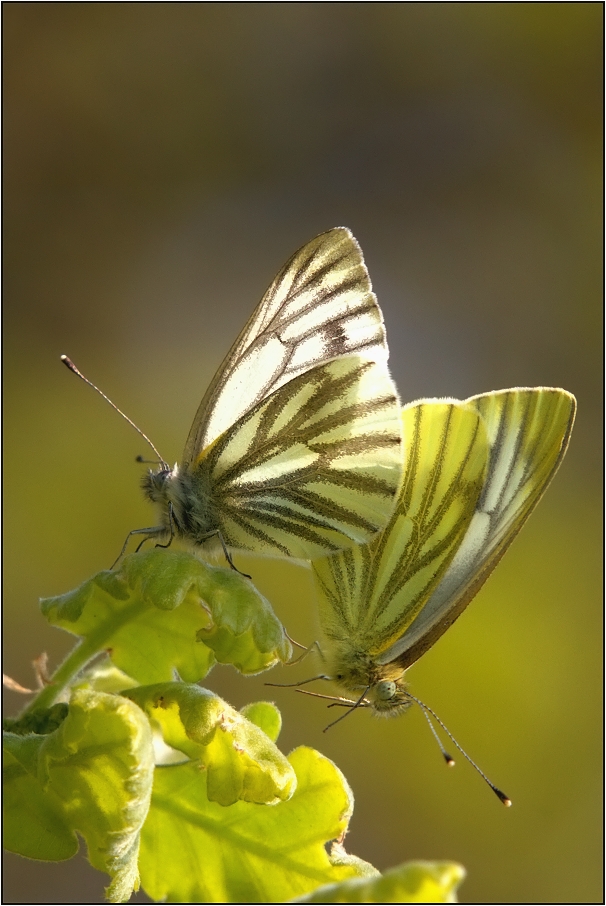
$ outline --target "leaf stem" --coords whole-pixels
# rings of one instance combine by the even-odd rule
[[[99,647],[94,641],[91,645],[90,639],[84,639],[78,643],[54,672],[47,683],[21,713],[20,718],[36,711],[49,707],[54,704],[57,699],[72,679],[99,651]]]
[[[127,623],[148,606],[141,598],[138,597],[119,613],[111,613],[93,632],[81,639],[75,647],[53,673],[48,682],[33,699],[20,715],[20,718],[31,713],[52,706],[72,680],[95,656],[106,648],[112,637],[120,627]]]

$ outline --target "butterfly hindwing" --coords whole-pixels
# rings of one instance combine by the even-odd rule
[[[365,671],[391,666],[402,672],[436,642],[473,598],[538,502],[553,477],[565,453],[572,428],[576,405],[573,395],[554,388],[514,389],[478,395],[465,401],[427,400],[406,406],[402,412],[404,444],[404,477],[394,512],[386,528],[366,545],[316,559],[313,568],[319,593],[321,622],[327,638],[335,643],[345,682],[348,675],[343,665],[356,662],[364,654]]]
[[[309,559],[325,551],[368,540],[388,520],[401,479],[401,429],[398,400],[385,366],[358,356],[345,356],[314,368],[277,389],[221,435],[189,468],[190,475],[203,487],[210,487],[221,535],[228,546]]]
[[[557,470],[566,450],[573,424],[576,406],[575,397],[563,390],[551,388],[516,388],[474,396],[465,402],[479,413],[486,427],[489,449],[488,466],[484,486],[465,536],[441,580],[414,621],[395,644],[380,659],[383,663],[397,659],[402,668],[411,665],[445,632],[472,599],[495,566],[538,502]]]

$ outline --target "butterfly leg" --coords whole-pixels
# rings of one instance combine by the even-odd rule
[[[325,732],[338,723],[359,707],[365,707],[365,697],[371,686],[367,686],[361,696],[351,706],[348,711],[341,715],[335,720],[328,724],[322,731]],[[327,707],[332,707],[339,704],[338,702],[334,702]]]
[[[233,561],[222,536],[221,532],[217,532],[217,535],[223,550],[225,556],[227,561],[231,568],[237,572],[241,575],[247,578],[252,579],[250,575],[244,573],[237,569]]]
[[[168,548],[172,543],[175,533],[174,529],[174,525],[173,504],[169,500],[168,508],[170,537],[166,544],[156,543],[155,548]],[[141,546],[148,539],[144,539],[136,549],[138,551]]]
[[[322,661],[325,661],[323,653],[318,641],[315,641],[308,647],[301,644],[292,639],[285,629],[285,634],[289,641],[295,646],[304,650],[297,658],[286,663],[285,666],[291,666],[300,663],[313,649],[317,650]]]
[[[143,528],[130,531],[127,535],[120,552],[118,556],[110,568],[112,570],[114,569],[125,553],[128,543],[132,535],[143,534],[146,536],[136,548],[136,552],[138,552],[142,545],[148,540],[164,531],[164,527],[155,526],[153,527]]]
[[[230,567],[239,574],[246,578],[253,579],[249,574],[244,573],[237,568],[234,563],[220,531],[219,530],[215,530],[205,535],[201,540],[203,542],[216,537],[219,541],[225,557]]]
[[[270,683],[268,682],[263,685],[268,686],[286,688],[295,688],[317,680],[323,680],[330,681],[332,677],[322,674],[294,683],[284,684]],[[314,693],[307,693],[319,697],[327,697]]]

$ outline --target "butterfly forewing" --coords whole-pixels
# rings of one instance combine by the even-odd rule
[[[394,514],[383,532],[367,545],[316,560],[313,566],[320,593],[321,618],[327,637],[345,640],[375,656],[384,651],[412,622],[453,557],[469,526],[484,482],[488,447],[484,423],[476,409],[456,401],[421,401],[402,410],[404,446],[404,476]]]
[[[221,365],[199,407],[185,447],[183,462],[188,465],[208,446],[261,401],[284,384],[313,367],[340,356],[359,353],[372,360],[385,362],[388,356],[382,316],[374,295],[359,245],[346,228],[336,228],[318,236],[295,253],[278,274]]]
[[[479,413],[486,427],[489,447],[489,462],[483,490],[462,543],[440,582],[409,629],[384,655],[385,661],[396,659],[401,666],[407,667],[425,652],[454,621],[477,592],[524,523],[551,481],[565,453],[574,419],[576,404],[574,397],[565,391],[551,388],[520,389],[482,394],[465,401]]]
[[[231,427],[197,458],[190,471],[202,484],[212,486],[219,528],[227,546],[307,559],[348,544],[364,542],[384,526],[393,509],[395,497],[400,484],[402,458],[400,408],[393,384],[384,365],[356,356],[346,356],[314,368],[279,388]]]

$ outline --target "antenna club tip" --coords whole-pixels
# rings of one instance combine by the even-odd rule
[[[448,767],[454,767],[455,765],[455,760],[449,755],[445,755],[445,761]]]
[[[60,360],[73,372],[78,372],[74,364],[68,356],[64,354],[60,356]]]
[[[512,806],[512,802],[507,795],[497,788],[493,788],[495,793],[504,806],[508,808]]]

